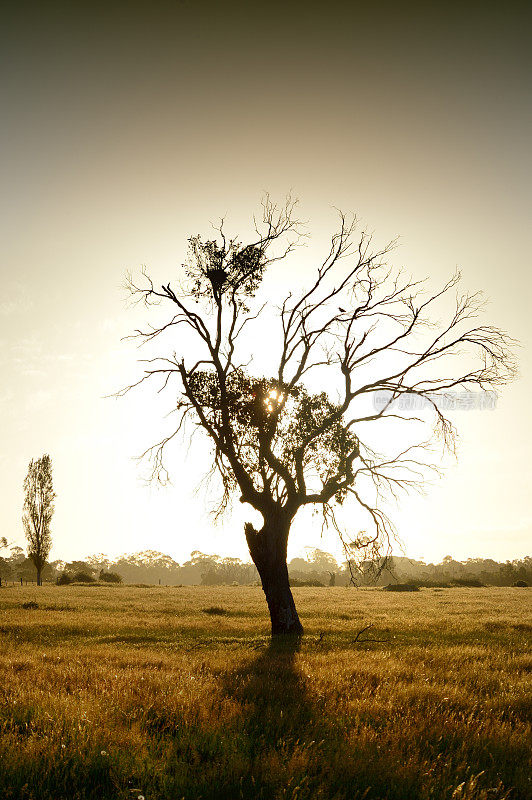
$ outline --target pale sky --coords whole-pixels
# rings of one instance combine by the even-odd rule
[[[502,391],[495,411],[458,411],[454,418],[460,433],[458,459],[435,485],[390,510],[408,555],[433,560],[482,556],[505,560],[532,553],[530,397],[532,393],[530,295],[531,108],[530,19],[524,4],[509,2],[495,10],[485,4],[377,4],[305,3],[129,3],[110,11],[106,4],[18,3],[3,13],[1,37],[1,197],[2,291],[0,298],[0,470],[1,534],[22,545],[22,486],[29,460],[48,452],[53,459],[56,500],[52,558],[79,559],[92,552],[119,553],[155,548],[183,562],[193,549],[247,557],[242,522],[255,518],[242,507],[221,526],[212,527],[205,493],[194,494],[207,456],[200,446],[175,450],[169,463],[174,486],[162,489],[144,487],[145,470],[132,459],[165,431],[167,403],[147,392],[116,401],[104,397],[139,376],[138,352],[121,338],[150,319],[143,309],[127,307],[122,286],[126,269],[137,273],[143,264],[159,280],[176,280],[191,234],[210,235],[210,224],[225,215],[228,231],[244,232],[265,191],[280,202],[290,190],[300,198],[300,216],[310,222],[305,264],[318,261],[336,224],[335,206],[357,215],[383,245],[398,235],[402,238],[391,262],[439,285],[459,267],[466,290],[483,290],[490,299],[486,319],[520,340],[520,378]],[[290,556],[308,545],[341,554],[334,532],[321,535],[308,517],[293,526]],[[282,276],[269,284],[272,303],[283,294]],[[357,510],[350,522],[355,531],[367,526]],[[286,264],[296,277],[302,260]],[[257,336],[256,360],[266,344]]]

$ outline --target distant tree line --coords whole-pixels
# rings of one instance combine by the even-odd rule
[[[436,564],[395,556],[383,561],[367,561],[361,564],[338,563],[332,555],[322,550],[309,548],[306,557],[293,558],[288,565],[291,586],[347,586],[354,582],[359,586],[384,585],[410,582],[422,586],[478,585],[511,586],[520,581],[532,586],[532,557],[503,562],[480,558],[457,561],[447,555],[441,563]],[[236,558],[205,554],[199,551],[192,552],[190,559],[181,564],[161,552],[148,550],[111,559],[103,554],[90,555],[85,561],[68,562],[57,560],[42,566],[41,581],[58,583],[93,582],[158,585],[251,585],[259,583],[259,576],[255,566]],[[36,582],[37,578],[35,562],[19,547],[4,548],[4,557],[0,556],[0,579],[4,582]]]

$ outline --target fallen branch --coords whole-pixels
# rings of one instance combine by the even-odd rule
[[[372,623],[359,630],[355,637],[352,641],[353,644],[358,642],[360,643],[371,642],[382,643],[388,641],[387,639],[374,639],[370,638],[360,639],[360,636],[371,628],[374,627]]]

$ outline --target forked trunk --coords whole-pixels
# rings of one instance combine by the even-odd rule
[[[269,610],[271,621],[271,630],[272,636],[289,634],[294,635],[300,635],[304,632],[297,613],[290,586],[286,559],[289,522],[278,518],[267,521],[260,531],[256,531],[250,523],[246,524],[245,529],[246,538],[252,559],[259,573]]]

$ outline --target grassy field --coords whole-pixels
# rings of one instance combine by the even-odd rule
[[[532,590],[511,588],[425,590],[403,594],[339,588],[301,588],[294,591],[306,634],[299,647],[270,647],[262,591],[251,587],[204,588],[44,586],[0,588],[0,797],[4,800],[97,798],[103,800],[247,799],[278,800],[345,798],[352,800],[495,800],[532,798],[531,742]],[[22,607],[33,600],[38,608]]]

